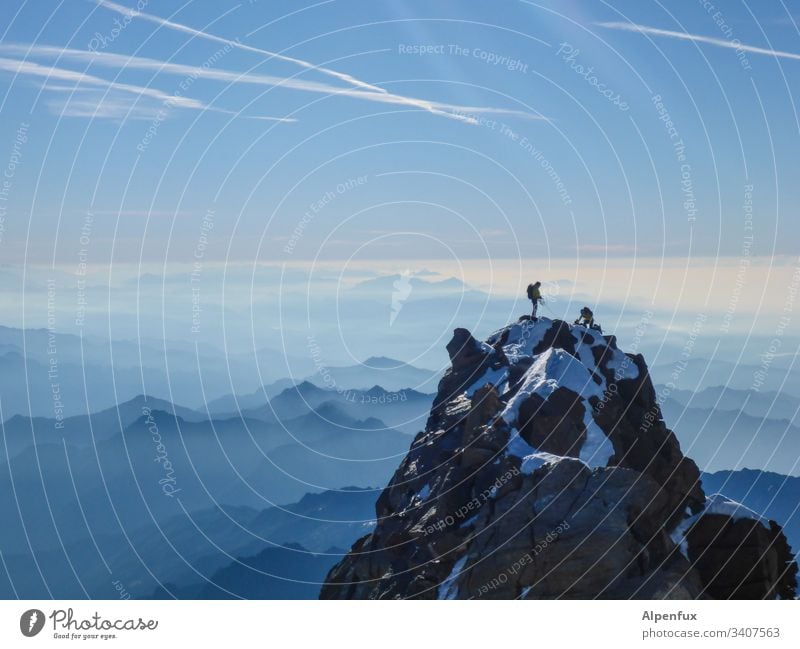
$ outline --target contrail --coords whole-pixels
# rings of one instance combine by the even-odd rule
[[[20,75],[25,75],[102,87],[147,97],[163,102],[171,101],[176,105],[184,108],[199,109],[207,108],[202,102],[186,97],[175,97],[156,89],[109,81],[84,73],[51,66],[43,66],[31,61],[21,61],[5,58],[0,58],[0,70]]]
[[[356,88],[333,86],[326,82],[313,81],[295,77],[287,78],[255,73],[241,73],[228,70],[175,63],[108,52],[100,52],[50,46],[0,43],[0,52],[19,56],[55,58],[61,60],[77,61],[122,70],[138,69],[149,70],[159,74],[170,74],[235,84],[259,85],[320,94],[346,97],[385,104],[415,107],[436,115],[473,124],[479,123],[475,115],[486,114],[506,114],[533,120],[548,120],[545,117],[513,109],[473,106],[461,106],[442,102],[432,101],[387,92],[379,93]]]
[[[316,65],[310,62],[244,44],[236,40],[231,40],[156,16],[125,7],[109,0],[94,0],[98,5],[131,18],[139,18],[161,26],[208,40],[221,43],[244,50],[264,55],[295,64],[307,69],[314,70],[348,83],[356,87],[376,92],[385,93],[385,89],[362,81],[350,75]]]
[[[707,44],[734,50],[794,60],[800,60],[800,54],[747,45],[734,40],[729,40],[681,32],[622,22],[601,22],[595,24],[605,28],[654,35]]]
[[[0,71],[21,75],[38,77],[49,81],[53,79],[60,81],[72,82],[78,85],[84,84],[119,91],[160,101],[166,105],[180,108],[214,112],[235,115],[245,118],[281,122],[296,122],[295,118],[289,118],[265,116],[248,116],[224,109],[208,105],[198,100],[184,96],[167,94],[157,89],[110,81],[84,73],[51,66],[44,66],[31,61],[22,61],[0,57]]]

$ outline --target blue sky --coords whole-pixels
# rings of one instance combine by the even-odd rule
[[[113,261],[163,260],[190,261],[203,216],[213,208],[216,228],[206,255],[217,260],[281,261],[284,245],[308,208],[332,190],[336,195],[305,230],[292,259],[403,258],[515,258],[519,257],[740,255],[744,187],[752,183],[757,255],[795,252],[791,216],[798,207],[798,126],[793,89],[798,89],[797,30],[790,7],[781,3],[681,3],[670,8],[651,2],[580,3],[328,2],[313,4],[258,2],[223,7],[211,2],[142,2],[142,14],[126,19],[124,5],[87,2],[15,3],[4,13],[2,61],[2,140],[10,156],[20,124],[30,124],[13,185],[2,243],[10,259],[18,258],[28,239],[28,262],[71,261],[85,211],[95,213],[94,241],[118,242]],[[672,139],[652,99],[658,94],[678,136]],[[646,31],[644,27],[720,40],[713,44]],[[734,42],[781,52],[782,57],[748,51],[738,57]],[[368,179],[352,191],[336,192],[337,185],[364,176]],[[97,245],[94,262],[111,263],[107,248]],[[685,160],[679,160],[672,143],[685,142]],[[616,104],[595,87],[593,79],[618,100]],[[416,46],[433,46],[424,54],[408,53]],[[401,229],[412,235],[378,238]],[[178,91],[181,104],[164,107]],[[279,60],[255,49],[299,60]],[[695,206],[684,206],[688,189]]]

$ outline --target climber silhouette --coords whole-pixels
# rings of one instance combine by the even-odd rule
[[[532,303],[532,307],[531,320],[537,320],[537,311],[539,303],[545,302],[540,292],[541,282],[538,281],[527,286],[527,297]]]
[[[584,306],[580,312],[580,316],[574,321],[574,325],[586,326],[587,328],[602,332],[600,325],[595,323],[594,319],[594,315],[592,311],[588,306]]]

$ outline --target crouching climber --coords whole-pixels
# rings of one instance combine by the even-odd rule
[[[580,312],[580,316],[574,321],[574,325],[584,326],[590,329],[602,332],[602,330],[599,324],[595,323],[593,312],[588,306],[584,306]]]

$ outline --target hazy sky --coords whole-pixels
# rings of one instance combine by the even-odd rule
[[[746,235],[753,234],[753,255],[796,252],[798,118],[794,109],[800,73],[796,18],[783,2],[505,2],[493,3],[431,2],[246,2],[230,6],[212,2],[9,2],[4,4],[0,69],[2,123],[0,163],[12,164],[3,221],[2,254],[6,262],[74,263],[87,211],[92,214],[88,262],[191,261],[204,235],[204,259],[277,262],[315,259],[504,259],[591,256],[740,256]],[[746,229],[745,202],[752,207],[752,230]]]

